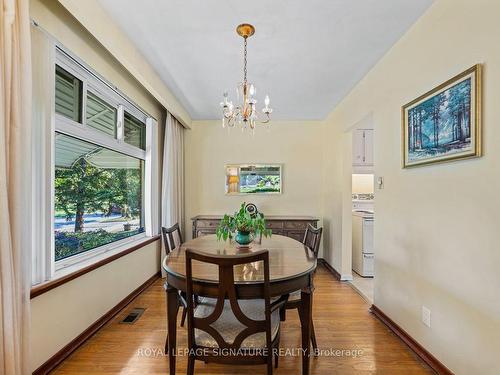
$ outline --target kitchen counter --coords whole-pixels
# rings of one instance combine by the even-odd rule
[[[374,216],[374,212],[372,211],[366,210],[358,210],[360,211],[353,210],[352,212],[353,216],[356,216],[364,218],[373,218]]]

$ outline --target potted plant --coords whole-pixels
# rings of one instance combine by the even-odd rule
[[[233,238],[234,233],[236,233],[235,239],[238,244],[245,246],[252,242],[255,235],[260,233],[266,237],[271,236],[272,232],[270,229],[266,229],[266,224],[263,213],[252,214],[246,210],[246,204],[244,201],[239,209],[233,216],[225,214],[218,227],[216,233],[218,241],[222,239],[225,241]]]

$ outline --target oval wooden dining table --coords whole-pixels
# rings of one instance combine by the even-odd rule
[[[218,241],[215,235],[206,235],[186,242],[167,255],[163,261],[163,267],[166,272],[167,309],[169,369],[171,375],[175,375],[176,357],[176,336],[179,299],[178,290],[186,292],[186,278],[185,249],[191,249],[201,251],[211,254],[228,255],[265,249],[269,251],[270,281],[270,293],[271,297],[284,295],[301,289],[302,306],[299,313],[301,323],[302,369],[303,374],[309,374],[311,325],[313,292],[313,273],[317,265],[317,261],[312,251],[301,243],[291,238],[279,235],[273,235],[268,238],[262,238],[261,243],[252,243],[248,249],[238,248],[235,242]],[[261,286],[263,282],[263,267],[261,263],[250,263],[234,268],[234,277],[238,295],[240,299],[258,298],[261,294]],[[195,295],[217,298],[218,293],[218,270],[216,265],[193,261],[193,289]]]

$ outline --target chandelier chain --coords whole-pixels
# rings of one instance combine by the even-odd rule
[[[246,85],[247,79],[247,38],[244,38],[244,82]]]

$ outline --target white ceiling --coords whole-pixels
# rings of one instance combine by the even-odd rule
[[[236,84],[242,80],[242,40],[235,32],[235,27],[242,22],[252,23],[256,28],[256,34],[248,41],[248,79],[256,85],[261,105],[266,92],[270,94],[274,119],[303,120],[323,119],[431,4],[433,0],[194,0],[99,0],[103,7],[134,43],[185,107],[194,120],[220,119],[220,103],[224,89],[234,98]]]

